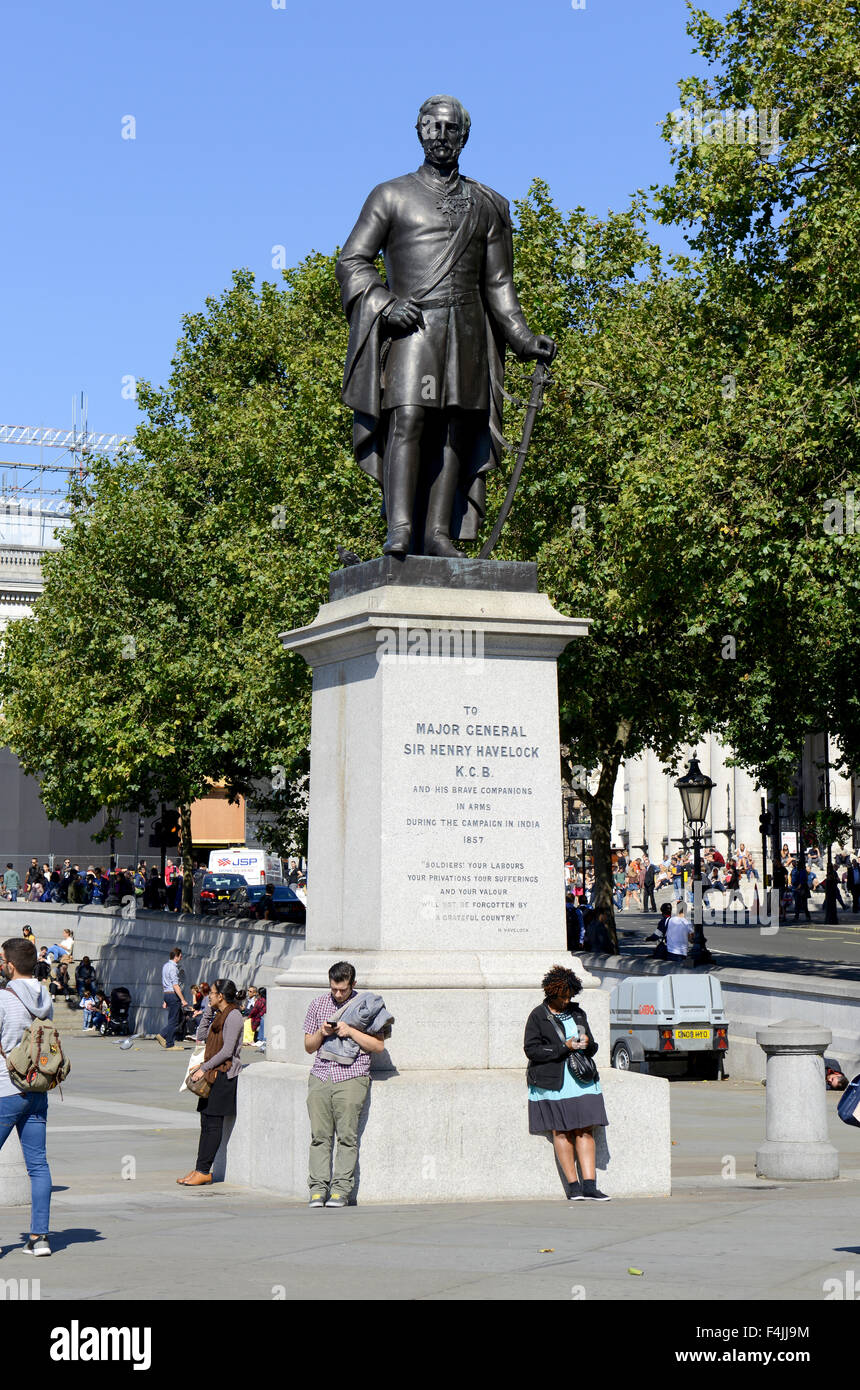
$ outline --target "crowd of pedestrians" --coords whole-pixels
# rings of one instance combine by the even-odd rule
[[[657,913],[657,896],[670,892],[674,903],[693,904],[693,852],[666,853],[657,862],[644,855],[631,858],[621,849],[612,849],[613,900],[616,912]],[[826,891],[828,869],[819,846],[810,846],[803,855],[783,844],[774,886],[780,888],[783,917],[790,910],[809,919],[809,901],[812,894]],[[716,847],[703,847],[701,865],[704,902],[713,907],[734,891],[765,891],[755,854],[742,843],[728,860]],[[834,853],[831,873],[835,901],[840,908],[860,912],[860,857],[854,851]],[[574,904],[584,913],[594,905],[595,882],[593,868],[586,865],[584,874],[573,860],[566,867],[568,905]]]
[[[85,869],[66,858],[61,866],[41,863],[33,856],[24,883],[10,862],[4,872],[0,891],[7,900],[62,904],[121,906],[133,901],[135,905],[149,911],[182,912],[184,877],[182,864],[167,858],[163,876],[158,866],[149,866],[144,859],[134,868],[106,868],[90,864]],[[307,905],[307,876],[300,869],[298,860],[290,858],[285,881],[303,904]],[[266,895],[253,914],[258,918],[278,918],[271,902],[274,884],[266,884]],[[207,864],[194,860],[192,874],[195,894],[199,892],[203,878],[209,872]]]
[[[108,870],[101,866],[89,865],[85,869],[66,858],[61,866],[51,867],[47,862],[40,864],[34,856],[27,871],[23,886],[18,874],[10,864],[3,875],[3,890],[7,899],[42,903],[119,906],[132,900],[148,908],[178,911],[181,907],[182,891],[182,871],[169,864],[163,880],[157,867],[148,868],[143,860],[136,869],[115,868]]]

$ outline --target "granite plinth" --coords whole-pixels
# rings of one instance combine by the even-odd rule
[[[385,556],[335,571],[329,577],[329,596],[332,601],[387,585],[401,585],[422,587],[538,593],[537,566],[531,562],[508,562],[467,558],[448,558],[410,555],[405,557]]]
[[[541,997],[541,978],[556,963],[570,963],[582,979],[591,1032],[598,1043],[610,1129],[596,1136],[600,1186],[613,1195],[668,1195],[670,1180],[669,1093],[666,1080],[610,1070],[608,998],[566,953],[556,659],[572,639],[587,635],[588,621],[559,614],[537,589],[534,567],[412,557],[352,567],[332,577],[332,597],[311,624],[281,637],[313,667],[309,856],[313,874],[304,953],[294,958],[267,997],[267,1060],[239,1077],[237,1118],[228,1155],[227,1179],[300,1199],[306,1196],[309,1134],[306,1100],[310,1059],[304,1051],[304,1022],[309,1002],[326,991],[330,964],[346,958],[357,968],[357,987],[382,993],[397,1022],[386,1050],[372,1057],[370,1098],[361,1137],[359,1199],[370,1202],[414,1202],[560,1196],[562,1189],[550,1142],[529,1134],[523,1026]]]
[[[360,1150],[355,1200],[362,1203],[477,1201],[562,1198],[564,1190],[548,1137],[528,1133],[527,1091],[524,1068],[392,1072],[373,1081],[360,1128]],[[246,1069],[239,1081],[237,1117],[227,1156],[226,1181],[279,1193],[288,1199],[307,1200],[310,1131],[306,1104],[309,1066],[265,1062]],[[669,1196],[670,1188],[669,1082],[662,1078],[618,1072],[605,1067],[600,1077],[610,1126],[595,1133],[598,1186],[613,1197]]]
[[[375,949],[388,951],[528,949],[553,951],[565,943],[556,658],[572,639],[587,634],[587,622],[556,613],[545,594],[386,586],[323,605],[314,623],[282,636],[285,647],[299,652],[313,668],[309,860],[326,865],[308,902],[307,950]]]
[[[31,1204],[31,1187],[17,1133],[14,1129],[0,1151],[0,1206],[22,1206]]]
[[[492,951],[471,953],[451,951],[382,952],[347,950],[346,957],[357,971],[357,988],[380,992],[396,1021],[389,1049],[372,1057],[371,1075],[419,1070],[519,1069],[524,1074],[523,1031],[528,1014],[542,1001],[540,980],[557,963],[568,965],[583,981],[579,1002],[587,1014],[592,1034],[599,1047],[598,1066],[609,1067],[609,998],[592,975],[583,975],[578,961],[560,947],[556,952]],[[327,971],[336,956],[322,951],[295,956],[267,996],[267,1061],[306,1065],[303,1026],[309,1004],[326,991]]]

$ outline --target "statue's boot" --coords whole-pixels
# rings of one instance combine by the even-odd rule
[[[428,556],[459,558],[465,558],[464,552],[457,547],[448,535],[438,531],[431,534],[425,534],[424,549],[424,554]]]
[[[425,525],[424,544],[424,555],[449,558],[465,558],[464,553],[451,541],[450,530],[453,507],[459,473],[459,464],[456,458],[448,457],[430,491]]]
[[[420,462],[419,449],[400,449],[386,467],[389,483],[385,498],[388,521],[388,533],[383,549],[383,555],[406,556],[411,550],[413,514]]]
[[[389,525],[389,530],[383,548],[383,555],[393,555],[404,556],[409,553],[411,544],[412,530],[410,525]]]

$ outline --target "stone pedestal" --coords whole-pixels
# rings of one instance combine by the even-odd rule
[[[371,1094],[361,1144],[360,1200],[391,1202],[560,1195],[560,1183],[549,1143],[528,1133],[523,1031],[527,1015],[542,998],[540,979],[553,964],[573,962],[566,950],[556,660],[571,638],[587,635],[587,622],[561,616],[537,589],[535,567],[424,559],[373,562],[332,578],[333,598],[310,626],[284,635],[284,646],[301,653],[313,668],[307,945],[268,993],[266,1060],[240,1078],[237,1123],[228,1150],[227,1179],[306,1199],[309,1131],[305,1102],[310,1061],[302,1045],[307,1004],[328,988],[327,968],[341,958],[356,965],[358,986],[381,992],[396,1021],[388,1051],[373,1058]],[[582,1002],[597,1040],[610,1125],[598,1148],[600,1185],[617,1195],[669,1192],[668,1082],[609,1070],[608,996],[586,975]]]
[[[833,1179],[839,1176],[838,1152],[828,1141],[824,1055],[832,1040],[831,1031],[797,1019],[787,1019],[757,1033],[755,1038],[766,1054],[766,1142],[756,1153],[756,1172],[758,1176],[776,1179],[810,1180]]]
[[[31,1199],[31,1187],[17,1133],[13,1131],[0,1151],[0,1207],[11,1206],[29,1206]]]

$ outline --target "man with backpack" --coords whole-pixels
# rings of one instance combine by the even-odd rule
[[[29,1240],[22,1249],[36,1256],[50,1256],[52,1252],[48,1240],[50,1213],[51,1177],[46,1155],[47,1090],[56,1084],[56,1079],[43,1074],[42,1063],[54,1068],[59,1060],[67,1072],[56,1032],[50,1021],[53,1011],[51,997],[45,986],[33,978],[37,961],[36,947],[25,939],[11,938],[0,947],[0,969],[7,982],[0,996],[0,1149],[8,1138],[13,1128],[17,1130],[31,1185],[32,1208]],[[39,1046],[38,1066],[29,1066],[24,1060],[22,1072],[21,1044],[27,1030],[37,1028],[40,1020],[46,1021]]]

